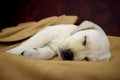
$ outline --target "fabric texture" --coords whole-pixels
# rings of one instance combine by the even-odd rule
[[[3,29],[0,33],[0,80],[120,80],[120,57],[119,59],[120,53],[120,47],[119,43],[120,41],[120,37],[110,36],[108,36],[111,46],[112,59],[109,61],[90,62],[80,61],[60,61],[57,56],[54,59],[50,60],[34,60],[20,56],[6,53],[5,51],[18,45],[26,39],[30,37],[40,30],[50,25],[62,24],[66,24],[66,23],[70,24],[74,24],[76,22],[77,18],[77,16],[69,16],[64,15],[60,16],[55,16],[43,19],[37,22],[28,22],[19,24],[19,25],[8,28]]]

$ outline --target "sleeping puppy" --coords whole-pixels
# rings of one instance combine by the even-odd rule
[[[109,60],[111,57],[109,41],[106,35],[102,29],[99,26],[92,22],[88,21],[84,21],[78,26],[71,24],[63,24],[52,26],[50,26],[38,32],[33,36],[19,45],[19,46],[14,48],[7,51],[9,53],[20,55],[34,59],[50,59],[57,55],[58,55],[60,59],[65,60],[76,60],[85,61],[83,60],[90,61],[94,61]]]

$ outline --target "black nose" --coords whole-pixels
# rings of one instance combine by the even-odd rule
[[[64,60],[73,60],[73,52],[69,49],[65,50],[62,50],[61,56],[63,59]]]

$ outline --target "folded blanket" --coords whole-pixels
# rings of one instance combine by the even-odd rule
[[[111,60],[109,61],[92,62],[78,61],[60,61],[56,56],[54,59],[50,60],[34,60],[20,56],[6,53],[5,50],[9,49],[16,46],[26,39],[33,35],[38,31],[41,29],[46,27],[50,25],[63,24],[67,23],[72,24],[73,24],[76,22],[77,18],[77,16],[68,16],[62,15],[64,16],[57,17],[57,16],[46,18],[37,22],[29,22],[20,24],[16,26],[4,29],[2,31],[0,34],[0,80],[120,80],[120,57],[119,59],[120,53],[120,47],[119,43],[120,41],[120,37],[108,36],[110,41],[111,47],[111,51],[113,56]]]
[[[4,51],[12,47],[16,46],[16,44],[17,44],[28,38],[33,35],[41,29],[46,27],[48,26],[60,24],[74,24],[76,22],[77,18],[77,16],[67,16],[63,15],[58,17],[57,16],[53,16],[53,17],[46,18],[37,22],[30,22],[22,23],[17,26],[15,26],[8,28],[3,29],[0,33],[0,47],[1,51]],[[8,42],[10,43],[7,43]]]

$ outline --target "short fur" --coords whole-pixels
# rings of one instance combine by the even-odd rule
[[[108,60],[111,58],[110,47],[109,41],[106,35],[102,29],[96,24],[92,22],[88,21],[83,21],[79,26],[71,24],[62,24],[48,27],[42,30],[41,30],[33,36],[27,40],[25,41],[17,47],[14,48],[7,51],[8,52],[14,54],[18,54],[18,55],[22,54],[23,56],[28,57],[34,59],[50,59],[54,57],[56,55],[58,55],[60,59],[63,59],[63,56],[60,55],[64,54],[62,52],[66,50],[71,50],[71,51],[73,54],[73,60],[80,60],[82,61],[86,59],[88,61],[95,61]]]

